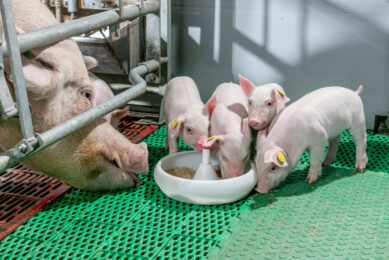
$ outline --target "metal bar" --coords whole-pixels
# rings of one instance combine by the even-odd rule
[[[151,86],[147,86],[146,91],[147,92],[157,94],[161,96],[164,96],[166,88],[166,84],[162,86],[157,87]],[[130,88],[134,86],[133,85],[117,83],[112,83],[108,85],[110,86],[110,88],[116,92],[121,92]]]
[[[160,73],[161,81],[160,79],[160,84],[165,84],[170,80],[171,74],[171,16],[171,0],[160,0],[160,39],[161,37],[160,46],[160,52],[161,60],[164,59],[168,62],[161,64]]]
[[[62,23],[30,32],[25,33],[18,36],[18,42],[21,53],[35,48],[40,47],[78,35],[107,26],[126,20],[133,19],[145,14],[157,12],[159,9],[159,1],[145,1],[145,7],[142,11],[135,5],[124,6],[122,12],[122,19],[116,11],[111,10],[70,21],[66,23]],[[2,46],[4,56],[8,55],[7,49],[5,45]]]
[[[0,50],[0,111],[2,115],[2,118],[6,120],[10,117],[17,115],[17,110],[15,104],[8,87],[5,78],[4,73],[3,56],[1,48]],[[0,26],[0,35],[2,35],[2,29]],[[0,46],[2,43],[2,39],[0,39]]]
[[[146,92],[146,83],[142,76],[159,68],[159,63],[154,60],[149,60],[130,71],[131,77],[136,84],[135,86],[115,96],[103,103],[49,130],[39,135],[39,148],[27,154],[21,158],[18,158],[13,155],[12,149],[4,153],[0,153],[0,173],[24,160],[29,158],[54,143],[64,138],[73,132],[87,125],[111,111],[122,106],[131,100]]]
[[[74,18],[75,13],[78,12],[78,1],[76,0],[68,0],[68,5],[67,9],[71,16],[70,15],[70,20],[73,20]]]
[[[55,8],[56,18],[59,23],[61,23],[62,17],[62,9],[61,11],[62,0],[55,0],[54,4],[55,6]]]
[[[11,67],[12,73],[12,77],[15,93],[17,104],[17,108],[19,112],[19,117],[22,133],[25,139],[30,140],[35,138],[34,133],[30,111],[26,88],[24,80],[22,65],[19,48],[16,36],[16,32],[11,2],[10,0],[3,0],[0,2],[1,10],[1,14],[3,21],[3,25],[5,33],[6,42],[9,47],[9,60]]]
[[[123,15],[124,0],[119,0],[119,12],[121,18]]]

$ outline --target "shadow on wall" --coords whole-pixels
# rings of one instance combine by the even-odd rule
[[[172,0],[172,54],[173,58],[172,67],[173,75],[188,75],[194,78],[199,87],[204,101],[208,99],[218,84],[230,81],[237,82],[239,73],[249,78],[257,85],[273,82],[283,85],[291,99],[295,100],[312,90],[329,85],[341,85],[356,90],[359,84],[366,86],[362,96],[365,106],[367,128],[373,128],[375,114],[387,114],[389,110],[389,34],[383,28],[389,29],[389,20],[376,20],[389,14],[389,2],[373,0],[368,4],[360,0],[354,1],[348,0],[349,7],[339,6],[325,0],[293,0],[289,1],[271,0],[248,0],[244,1],[230,0]],[[366,18],[377,12],[380,12],[371,20]]]

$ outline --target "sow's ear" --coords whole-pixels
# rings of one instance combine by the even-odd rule
[[[173,137],[178,135],[179,131],[183,126],[184,123],[186,119],[186,114],[181,114],[171,122],[170,121],[168,125],[169,131],[169,135],[171,135]]]
[[[248,117],[248,113],[246,109],[243,105],[244,104],[239,103],[236,103],[232,104],[226,107],[229,109],[229,110],[237,114],[242,118],[246,118]]]
[[[94,58],[90,56],[82,56],[84,57],[84,61],[87,69],[88,70],[92,69],[98,66],[98,61]]]
[[[273,163],[278,166],[281,167],[287,167],[288,165],[288,164],[285,158],[286,157],[285,152],[282,148],[275,146],[275,147],[265,152],[264,158],[264,162],[267,163]]]
[[[290,100],[286,95],[283,90],[279,88],[277,89],[272,89],[272,100],[277,102],[279,104],[284,104],[290,101]]]
[[[123,109],[117,109],[113,111],[112,112],[112,116],[113,120],[117,121],[116,122],[121,119],[125,117],[129,112],[129,107],[127,107]]]
[[[252,92],[255,88],[255,86],[252,82],[241,75],[239,73],[239,77],[240,85],[243,91],[247,97],[251,97],[250,96]]]

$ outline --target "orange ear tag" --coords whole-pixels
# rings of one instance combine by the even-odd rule
[[[176,128],[178,122],[177,119],[174,119],[171,127],[174,129]]]
[[[277,156],[278,160],[282,163],[286,162],[285,161],[285,158],[282,152],[279,152]]]
[[[282,90],[278,89],[278,92],[283,96],[285,96],[285,94]]]

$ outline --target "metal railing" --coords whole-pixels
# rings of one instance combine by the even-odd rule
[[[4,120],[17,115],[19,118],[23,139],[11,149],[0,154],[0,172],[14,166],[24,160],[29,158],[49,146],[108,113],[126,104],[130,100],[135,98],[146,92],[147,84],[142,77],[158,69],[163,69],[170,71],[168,60],[170,51],[167,51],[170,46],[170,33],[164,36],[165,46],[161,53],[163,62],[154,60],[145,61],[130,71],[129,80],[135,85],[97,106],[90,109],[43,133],[34,133],[23,73],[20,53],[43,46],[103,27],[110,26],[125,20],[131,20],[143,15],[156,12],[160,9],[160,5],[164,4],[164,10],[163,14],[169,17],[162,20],[167,21],[159,25],[170,27],[170,0],[150,1],[142,2],[141,7],[133,5],[125,6],[120,0],[120,7],[117,11],[111,10],[63,23],[22,34],[17,36],[12,11],[11,0],[0,0],[0,6],[5,34],[6,44],[2,44],[0,51],[0,111]],[[4,75],[3,56],[9,56],[12,73],[12,82],[14,86],[16,101],[15,105],[5,80]],[[160,20],[162,14],[160,11]]]

